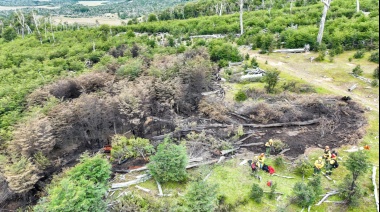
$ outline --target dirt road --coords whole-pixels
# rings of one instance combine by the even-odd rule
[[[340,84],[331,78],[323,77],[320,71],[314,71],[317,69],[328,71],[326,67],[330,67],[328,65],[324,65],[316,62],[311,63],[304,59],[312,56],[307,53],[303,54],[289,54],[289,56],[282,54],[282,59],[278,60],[279,55],[266,55],[260,54],[256,51],[249,50],[245,49],[241,49],[241,53],[244,55],[249,54],[251,58],[256,57],[257,61],[262,64],[267,63],[268,65],[273,67],[288,74],[302,79],[317,87],[323,87],[329,90],[338,95],[345,96],[349,96],[358,102],[361,102],[363,106],[374,111],[379,112],[379,96],[375,92],[371,92],[371,88],[362,88],[367,90],[363,92],[349,92],[347,88],[348,83]],[[287,59],[287,57],[289,58],[300,57],[296,59],[298,60]],[[360,79],[354,79],[359,83],[360,83]],[[349,66],[353,64],[345,64],[343,65]],[[300,60],[305,61],[300,63]],[[331,64],[330,68],[334,66]],[[338,62],[335,66],[339,65]]]

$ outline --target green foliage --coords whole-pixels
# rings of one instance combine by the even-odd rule
[[[36,162],[37,166],[41,169],[44,169],[49,166],[51,162],[49,160],[46,156],[45,157],[41,151],[40,151],[36,153],[35,153],[33,157],[35,162]]]
[[[372,53],[369,59],[370,62],[373,62],[378,64],[379,62],[379,51]]]
[[[213,211],[216,207],[217,203],[217,186],[215,185],[211,185],[206,182],[202,180],[201,180],[190,183],[188,190],[184,198],[185,202],[184,207],[185,205],[185,211],[189,211],[194,212],[192,211],[203,212]]]
[[[285,161],[283,157],[281,156],[277,156],[275,159],[274,163],[276,167],[281,168],[285,167]]]
[[[351,153],[346,161],[345,166],[351,173],[352,175],[352,179],[355,181],[361,176],[368,172],[370,166],[369,159],[368,155],[364,152],[360,151],[352,153]]]
[[[157,16],[155,14],[151,14],[148,16],[148,20],[146,21],[150,22],[153,22],[158,21]]]
[[[136,157],[139,155],[146,159],[146,156],[151,154],[154,153],[154,149],[153,145],[151,145],[148,139],[138,138],[129,138],[129,139],[124,136],[118,135],[117,135],[113,137],[112,142],[111,159],[116,160],[120,163],[123,159],[131,158],[132,157]]]
[[[286,144],[279,139],[273,139],[273,145],[274,149],[276,152],[280,152],[286,148],[287,146],[287,144]]]
[[[322,190],[321,177],[320,175],[316,175],[318,176],[314,176],[308,183],[308,187],[309,185],[314,191],[316,195],[318,195],[322,194]]]
[[[121,66],[116,72],[117,75],[120,76],[129,78],[130,80],[134,80],[139,76],[142,71],[142,67],[143,65],[141,60],[139,59],[130,59],[127,63],[127,64]]]
[[[343,181],[339,186],[339,194],[342,199],[346,200],[348,205],[352,207],[356,207],[360,205],[361,200],[363,197],[363,192],[361,186],[360,188],[360,184],[357,184],[353,183],[353,180],[351,175],[346,175],[346,176]]]
[[[307,177],[311,175],[312,175],[313,171],[313,166],[308,160],[304,160],[302,159],[298,161],[296,166],[294,170],[294,173],[300,176]]]
[[[217,62],[223,60],[227,61],[228,62],[238,62],[242,61],[242,58],[237,47],[234,46],[221,40],[214,40],[209,43],[209,49],[211,60]],[[225,65],[227,64],[222,64]],[[225,66],[220,66],[223,67]]]
[[[250,63],[252,68],[259,67],[259,65],[255,57],[252,58]]]
[[[185,147],[181,145],[176,145],[171,143],[170,139],[166,138],[163,143],[162,143],[157,147],[157,151],[156,155],[150,157],[150,163],[148,164],[148,168],[150,172],[155,179],[160,182],[165,182],[174,181],[176,182],[185,180],[187,176],[186,167],[188,162],[188,158]]]
[[[364,57],[365,52],[363,50],[360,50],[356,51],[353,57],[356,59],[360,59]]]
[[[294,185],[293,190],[293,196],[294,194],[293,202],[299,206],[302,207],[306,208],[314,203],[317,197],[317,196],[312,187],[305,184],[306,183],[300,182],[298,182]]]
[[[374,87],[379,87],[379,80],[377,79],[375,79],[371,81],[371,86]]]
[[[259,203],[261,203],[262,198],[264,194],[263,189],[257,184],[253,184],[252,187],[250,197],[252,199],[256,202]]]
[[[275,198],[276,194],[275,194],[277,186],[277,183],[274,182],[271,186],[271,189],[269,195],[268,194],[269,199],[273,200]]]
[[[363,72],[363,71],[360,65],[358,65],[352,70],[352,74],[356,76],[361,76]]]
[[[240,90],[234,95],[234,100],[238,102],[242,102],[248,99],[248,97],[246,93],[244,91]]]
[[[379,79],[379,66],[374,70],[373,74],[373,78],[375,79]]]
[[[266,91],[269,93],[273,93],[275,92],[275,88],[279,80],[280,71],[276,70],[271,70],[273,71],[269,71],[264,75],[263,80],[263,81],[266,85],[265,86]]]
[[[38,204],[34,207],[34,211],[104,211],[106,208],[106,203],[103,198],[107,190],[107,183],[111,173],[111,167],[107,160],[101,157],[103,155],[97,155],[91,158],[88,154],[84,154],[81,159],[81,162],[73,168],[66,172],[61,179],[57,179],[50,187],[48,190],[48,196],[41,199]]]
[[[324,61],[326,54],[327,47],[326,44],[322,43],[319,47],[318,45],[318,57],[315,59],[318,61]]]
[[[12,27],[8,27],[3,31],[2,35],[2,39],[3,38],[5,39],[3,40],[10,41],[14,40],[17,36],[17,34],[14,28]]]

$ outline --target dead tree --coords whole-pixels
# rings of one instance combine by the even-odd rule
[[[40,42],[42,45],[42,37],[39,29],[39,25],[38,20],[33,10],[32,14],[32,18],[33,16],[34,23],[36,27],[37,32],[39,37]]]
[[[360,4],[359,0],[356,0],[356,6],[357,4],[356,12],[359,13],[360,11]]]
[[[243,24],[243,7],[244,3],[243,0],[240,0],[240,25],[241,31],[240,35],[243,35],[244,31]]]
[[[17,12],[17,10],[15,13],[17,17],[18,22],[20,23],[21,27],[22,38],[24,38],[25,24],[25,18],[22,12],[22,11]]]
[[[50,26],[53,39],[54,44],[55,42],[54,30],[53,29],[51,16],[50,15],[49,20]]]
[[[321,21],[320,26],[320,27],[317,39],[318,44],[321,45],[323,37],[323,36],[325,25],[327,13],[330,6],[332,0],[322,0],[322,1],[324,5],[324,7]]]

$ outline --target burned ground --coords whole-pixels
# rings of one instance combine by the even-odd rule
[[[5,153],[10,159],[3,164],[1,172],[5,179],[0,178],[0,187],[4,188],[8,184],[6,180],[17,178],[20,182],[16,186],[0,190],[0,208],[11,210],[37,202],[37,193],[42,194],[52,175],[59,173],[65,168],[76,164],[79,157],[84,151],[97,152],[108,143],[115,134],[149,138],[155,147],[166,137],[171,137],[178,142],[182,141],[186,143],[190,157],[218,158],[222,150],[237,148],[244,144],[265,142],[271,138],[280,139],[291,149],[284,154],[293,157],[303,154],[306,148],[328,145],[334,148],[349,143],[356,143],[364,134],[363,127],[366,123],[363,109],[354,101],[342,101],[341,97],[287,94],[275,95],[262,95],[258,98],[244,103],[232,103],[225,100],[224,93],[216,76],[217,70],[210,60],[204,49],[197,49],[172,57],[160,58],[153,61],[149,67],[143,67],[143,75],[132,81],[108,74],[99,73],[91,77],[91,81],[86,80],[90,75],[58,82],[69,85],[70,89],[52,84],[41,89],[30,95],[29,107],[48,104],[48,100],[57,96],[63,99],[51,107],[48,111],[38,115],[16,127],[15,135]],[[148,162],[140,158],[134,158],[121,165],[114,164],[114,170],[127,170],[143,166]],[[24,157],[29,157],[29,163],[36,171],[28,175],[23,175],[23,171],[11,169]],[[38,179],[34,186],[26,188],[19,188],[26,179]],[[264,145],[245,147],[256,154],[264,151]],[[77,82],[81,89],[75,86],[75,96],[71,87]],[[165,62],[165,70],[157,68]],[[154,73],[155,76],[150,76],[146,73]],[[43,155],[42,159],[37,154]]]

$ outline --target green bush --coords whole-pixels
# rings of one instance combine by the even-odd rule
[[[314,176],[308,183],[308,187],[309,185],[314,191],[316,195],[318,195],[322,194],[322,190],[321,177],[320,175],[316,175],[318,176]]]
[[[363,72],[363,71],[360,65],[358,65],[352,70],[352,74],[356,76],[361,76]]]
[[[369,59],[370,62],[379,63],[379,51],[372,53]]]
[[[374,70],[373,74],[373,78],[378,79],[379,79],[379,66]]]
[[[244,91],[240,90],[234,95],[234,100],[238,102],[242,102],[248,99],[248,97],[246,93]]]
[[[185,147],[181,145],[176,145],[171,143],[170,139],[165,139],[165,141],[158,146],[156,155],[150,157],[150,163],[148,164],[148,168],[153,177],[159,182],[163,182],[176,181],[176,182],[185,180],[187,176],[186,167],[188,162],[188,158]]]
[[[252,199],[256,202],[259,203],[261,203],[262,198],[264,194],[263,189],[257,184],[253,184],[252,187],[250,197]]]
[[[268,196],[271,200],[275,198],[276,194],[275,194],[277,186],[277,183],[273,183],[271,186],[271,190]]]
[[[118,135],[117,135],[113,137],[112,142],[111,158],[112,160],[116,160],[120,163],[123,159],[131,158],[132,157],[136,157],[139,155],[146,159],[146,157],[154,152],[154,147],[149,143],[151,142],[147,139],[139,138],[129,138],[129,139],[124,136]]]
[[[193,182],[190,184],[187,192],[184,198],[185,200],[185,211],[193,212],[194,211],[205,212],[212,211],[216,208],[218,200],[217,195],[217,188],[215,185],[211,185],[206,182],[202,180],[198,180],[200,181]]]
[[[17,39],[17,34],[16,30],[12,27],[9,27],[5,28],[5,29],[2,34],[2,38],[3,37],[5,41],[11,41],[15,39],[16,37]]]
[[[132,59],[128,61],[128,64],[124,65],[121,66],[116,72],[116,74],[123,77],[127,77],[131,80],[135,80],[140,74],[142,71],[142,67],[143,65],[141,60],[139,59]]]
[[[355,53],[353,57],[356,59],[360,59],[364,57],[365,52],[361,50],[359,50],[356,52]]]
[[[371,86],[374,87],[378,87],[379,85],[379,80],[377,79],[375,79],[371,81]]]
[[[298,182],[294,185],[293,190],[293,196],[294,194],[293,202],[299,206],[305,208],[313,204],[317,197],[312,187],[306,185],[306,184],[302,182]]]
[[[294,170],[294,173],[300,176],[305,177],[311,176],[313,174],[313,170],[314,166],[307,160],[304,160],[302,159],[298,161],[296,166]]]
[[[220,40],[214,40],[210,42],[209,47],[209,51],[211,60],[215,62],[222,60],[234,62],[238,62],[242,61],[242,58],[237,47],[234,46],[230,44]]]
[[[352,176],[348,175],[347,174],[343,181],[339,186],[339,195],[342,199],[346,200],[348,205],[352,207],[356,207],[360,205],[361,200],[363,197],[363,191],[360,185],[361,184],[354,184],[353,186],[352,180],[353,182]]]
[[[275,89],[276,86],[279,80],[280,71],[276,70],[272,70],[274,71],[269,71],[265,74],[263,78],[263,82],[266,84],[265,87],[266,91],[269,93],[274,93]]]
[[[63,177],[60,179],[56,179],[48,190],[48,196],[41,199],[38,204],[34,207],[34,211],[38,212],[53,211],[102,211],[106,210],[106,203],[104,200],[104,196],[108,188],[108,179],[110,178],[111,170],[111,166],[106,159],[103,158],[102,155],[97,155],[91,158],[88,154],[84,154],[81,159],[81,162],[73,168],[64,173]]]
[[[251,60],[251,67],[254,68],[259,67],[259,65],[255,57],[254,56]]]
[[[281,168],[285,167],[285,161],[283,157],[281,156],[277,156],[279,157],[276,157],[274,162],[276,167]]]

